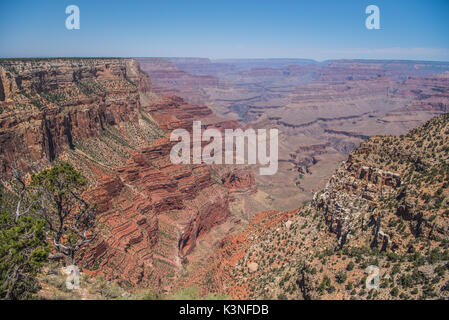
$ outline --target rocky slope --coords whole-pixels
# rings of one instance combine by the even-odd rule
[[[220,245],[220,249],[210,262],[210,282],[201,284],[206,292],[217,287],[234,298],[315,299],[433,299],[449,298],[449,114],[444,114],[400,137],[374,137],[362,143],[336,171],[323,190],[316,193],[311,204],[294,211],[260,213],[241,234],[225,239]],[[366,288],[367,269],[369,265],[378,266],[380,273],[380,288],[371,290]]]
[[[89,180],[90,188],[85,195],[99,206],[96,228],[99,234],[94,242],[80,252],[77,258],[84,271],[94,275],[102,275],[108,280],[116,280],[126,288],[142,287],[150,285],[154,288],[170,290],[173,279],[181,274],[198,241],[222,223],[231,228],[235,223],[229,206],[236,192],[254,192],[254,178],[246,169],[216,168],[203,165],[172,165],[168,157],[172,144],[168,138],[170,131],[179,127],[190,129],[194,120],[201,120],[206,127],[211,126],[221,129],[237,127],[237,123],[216,117],[207,107],[185,103],[180,97],[156,94],[147,76],[141,71],[137,62],[131,59],[42,59],[0,60],[0,157],[2,178],[6,178],[13,168],[29,171],[41,169],[60,159],[69,161]],[[236,178],[228,180],[233,174]]]

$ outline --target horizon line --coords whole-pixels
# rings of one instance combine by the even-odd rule
[[[16,60],[58,59],[141,59],[145,58],[164,59],[199,59],[208,60],[212,62],[239,60],[241,61],[246,60],[300,60],[318,63],[323,63],[335,61],[360,61],[367,62],[371,61],[380,62],[414,62],[437,63],[449,63],[449,60],[415,59],[380,58],[335,58],[320,60],[310,58],[292,57],[286,58],[272,57],[260,58],[262,57],[242,58],[216,58],[196,56],[31,56],[27,57],[13,56],[0,56],[0,60],[11,60],[18,59]]]

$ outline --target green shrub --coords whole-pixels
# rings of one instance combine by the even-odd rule
[[[28,299],[33,298],[34,294],[40,289],[36,277],[37,273],[41,268],[49,253],[49,246],[45,240],[44,229],[45,222],[43,220],[25,216],[19,217],[16,223],[11,213],[2,208],[0,214],[0,297],[3,299]]]

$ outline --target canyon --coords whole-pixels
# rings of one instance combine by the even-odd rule
[[[276,128],[280,131],[279,168],[276,176],[268,178],[256,174],[256,181],[259,191],[271,196],[273,200],[264,201],[265,210],[275,209],[292,210],[306,201],[311,201],[314,193],[323,188],[338,164],[346,159],[349,153],[368,137],[378,135],[401,135],[435,116],[449,111],[447,97],[449,62],[361,60],[335,60],[320,62],[302,59],[242,59],[214,60],[194,58],[139,58],[143,69],[162,92],[172,90],[185,99],[206,104],[215,114],[238,122],[243,127],[271,129]],[[167,67],[171,72],[162,72]]]
[[[425,298],[445,297],[447,293],[448,227],[448,157],[449,63],[406,61],[343,60],[322,62],[300,59],[211,60],[198,58],[56,58],[52,59],[0,59],[0,173],[2,180],[9,178],[13,169],[30,173],[46,168],[58,161],[68,161],[85,176],[90,186],[84,197],[98,205],[95,240],[77,253],[77,261],[83,272],[93,278],[103,277],[130,292],[143,288],[166,294],[194,286],[198,287],[203,295],[218,293],[236,299],[331,299],[374,298],[374,293],[363,290],[365,264],[379,265],[383,269],[382,290],[375,297],[396,299],[397,284],[402,284],[402,298],[419,295]],[[203,129],[279,129],[279,170],[275,176],[261,176],[257,165],[172,164],[169,153],[174,144],[169,138],[172,130],[182,128],[193,134],[193,121],[200,121]],[[399,279],[397,268],[404,272]]]

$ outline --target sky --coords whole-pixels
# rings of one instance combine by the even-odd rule
[[[205,57],[213,59],[230,58],[308,58],[320,61],[340,58],[430,60],[449,61],[449,0],[288,0],[171,0],[130,0],[124,1],[66,0],[14,1],[0,0],[0,57],[61,57],[65,56],[140,57]],[[380,30],[368,30],[364,24],[368,15],[364,12],[368,5],[377,5],[380,10]],[[80,10],[80,30],[70,30],[66,28],[66,9],[67,5],[77,5]]]

